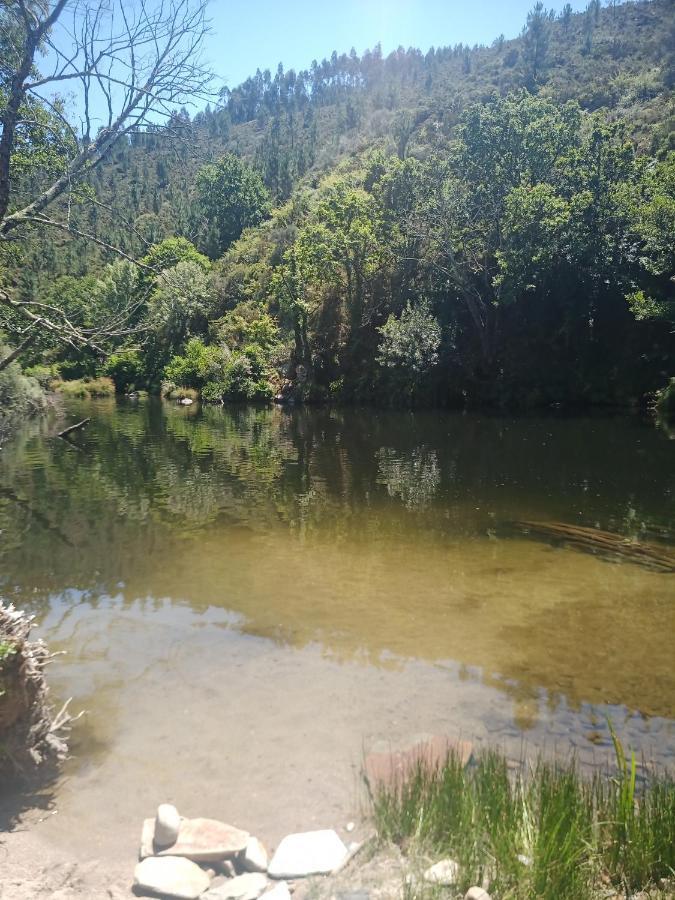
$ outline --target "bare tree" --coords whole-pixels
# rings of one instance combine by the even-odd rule
[[[0,129],[0,251],[30,226],[51,227],[92,240],[111,251],[117,250],[98,238],[76,229],[70,219],[70,203],[54,203],[69,196],[124,135],[143,128],[171,128],[177,108],[210,98],[211,74],[200,57],[208,27],[205,0],[0,0]],[[10,288],[0,284],[0,303],[25,320],[25,341],[35,329],[46,331],[54,338],[72,346],[97,348],[102,337],[123,334],[124,322],[120,315],[89,330],[76,327],[59,308],[16,297]],[[32,196],[17,198],[14,158],[19,147],[37,134],[49,139],[59,158],[58,168]],[[74,125],[65,114],[63,104],[51,91],[74,90],[81,113],[80,125]],[[9,363],[0,360],[0,371]]]

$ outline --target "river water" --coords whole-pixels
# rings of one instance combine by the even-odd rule
[[[466,414],[259,408],[186,408],[153,401],[102,401],[67,405],[67,423],[91,416],[91,424],[68,443],[55,436],[59,426],[51,420],[29,423],[0,450],[0,595],[37,615],[37,632],[55,650],[67,651],[49,667],[54,702],[73,696],[72,708],[87,710],[72,732],[73,757],[49,799],[57,813],[48,824],[53,841],[77,842],[100,854],[136,830],[159,801],[174,801],[185,814],[222,817],[274,840],[292,828],[335,825],[360,812],[359,772],[365,751],[408,742],[421,733],[447,734],[502,747],[515,757],[536,747],[576,756],[583,766],[605,765],[610,744],[607,716],[628,745],[656,765],[671,765],[675,751],[675,574],[652,570],[626,558],[605,558],[523,532],[518,521],[560,522],[608,530],[675,554],[675,442],[652,425],[633,418],[503,418]],[[109,820],[104,834],[96,823],[103,807]]]

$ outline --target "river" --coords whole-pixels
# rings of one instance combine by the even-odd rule
[[[508,417],[438,412],[411,413],[364,410],[181,407],[154,401],[71,402],[65,409],[68,424],[91,415],[91,424],[67,442],[56,437],[57,423],[49,418],[26,424],[0,451],[0,594],[36,614],[36,633],[63,654],[49,666],[54,702],[73,696],[72,710],[87,710],[72,732],[73,755],[51,795],[59,814],[48,823],[50,838],[66,846],[74,840],[101,855],[125,837],[134,846],[141,821],[161,801],[175,802],[184,814],[222,817],[273,841],[292,828],[329,827],[359,815],[362,799],[359,774],[364,752],[410,741],[420,733],[447,734],[502,747],[513,757],[537,748],[576,756],[585,768],[605,764],[610,746],[608,716],[624,741],[649,762],[671,766],[675,752],[675,574],[653,570],[628,557],[606,558],[526,532],[514,523],[535,520],[604,529],[675,553],[675,443],[650,423],[628,417]],[[99,810],[106,809],[108,828],[97,828]]]

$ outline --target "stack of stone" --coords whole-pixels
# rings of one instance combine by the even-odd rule
[[[173,805],[161,804],[154,819],[146,819],[142,828],[140,860],[134,872],[134,892],[181,900],[290,900],[289,880],[320,874],[329,874],[341,868],[351,854],[335,831],[327,830],[288,835],[283,839],[269,864],[267,851],[261,842],[247,832],[217,820],[202,818],[189,819],[181,817]]]

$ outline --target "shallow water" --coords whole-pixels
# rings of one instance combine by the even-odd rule
[[[74,758],[54,794],[60,815],[49,824],[51,838],[104,851],[163,800],[174,799],[186,813],[226,817],[274,839],[289,828],[331,824],[358,811],[358,772],[364,749],[424,732],[457,734],[520,754],[522,743],[574,751],[584,765],[604,764],[609,746],[607,715],[630,746],[658,764],[671,764],[675,753],[675,575],[651,570],[629,561],[610,561],[522,534],[511,524],[516,520],[558,521],[610,530],[675,552],[675,443],[651,425],[627,418],[499,418],[458,414],[241,408],[234,410],[104,401],[69,405],[68,423],[91,414],[92,424],[69,443],[58,439],[54,422],[31,423],[3,447],[0,456],[0,594],[33,612],[51,649],[68,651],[50,669],[52,692],[88,713],[74,728]],[[111,827],[98,834],[94,810],[109,809]]]

